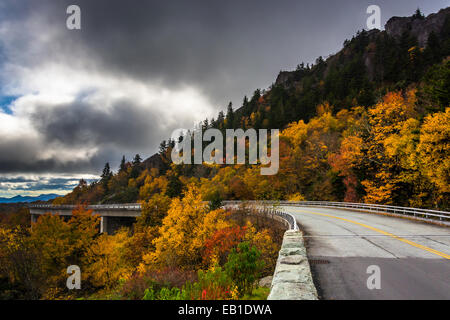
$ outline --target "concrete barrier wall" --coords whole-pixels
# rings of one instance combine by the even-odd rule
[[[277,261],[276,266],[272,280],[271,290],[267,300],[318,300],[317,290],[314,285],[305,246],[302,232],[298,230],[297,224],[293,216],[289,216],[278,210],[259,206],[252,206],[253,210],[249,210],[249,214],[253,214],[262,215],[283,223],[287,230],[284,235],[282,244]],[[237,208],[236,204],[230,202],[226,207]],[[288,221],[288,219],[294,220],[293,224]]]
[[[288,230],[285,233],[279,254],[272,282],[271,290],[267,300],[318,300],[317,290],[314,285],[304,243],[303,235],[301,231]]]

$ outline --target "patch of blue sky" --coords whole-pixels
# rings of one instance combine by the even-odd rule
[[[7,114],[12,114],[11,106],[12,102],[18,98],[18,96],[0,96],[0,111]]]

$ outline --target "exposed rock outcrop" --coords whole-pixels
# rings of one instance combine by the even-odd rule
[[[293,73],[289,71],[280,71],[275,82],[275,85],[280,85],[287,86],[287,84],[291,83],[293,78]]]
[[[260,279],[258,283],[259,287],[264,287],[269,288],[271,287],[272,279],[273,281],[273,276],[269,276],[265,277],[261,279]]]
[[[395,38],[401,37],[404,32],[409,31],[413,36],[417,37],[420,47],[425,47],[429,36],[431,32],[439,32],[443,26],[448,15],[450,15],[450,7],[441,10],[437,13],[431,14],[425,18],[420,17],[415,15],[410,17],[393,17],[386,22],[385,29],[386,33],[391,36]]]
[[[144,168],[149,169],[155,168],[159,170],[163,170],[165,167],[165,165],[162,159],[161,158],[160,154],[155,154],[150,157],[146,159],[143,163]]]

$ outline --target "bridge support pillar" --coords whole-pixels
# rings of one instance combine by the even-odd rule
[[[37,221],[37,215],[33,214],[29,215],[31,216],[31,223],[36,223]]]
[[[107,232],[108,224],[108,217],[104,216],[101,216],[100,225],[100,233],[109,233]]]

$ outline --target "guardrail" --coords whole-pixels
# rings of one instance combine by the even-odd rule
[[[258,210],[259,214],[264,215],[268,217],[275,215],[283,219],[289,226],[288,230],[298,231],[299,230],[295,217],[291,214],[275,208],[272,205],[271,207],[265,206],[256,205],[251,206],[253,210]],[[229,206],[236,206],[240,204],[244,203],[244,201],[223,201],[224,207]]]
[[[424,218],[443,221],[444,220],[450,220],[450,212],[427,209],[412,208],[396,206],[372,204],[341,202],[315,201],[268,201],[250,200],[248,201],[223,201],[223,205],[230,205],[244,203],[253,204],[259,206],[310,206],[336,208],[344,208],[359,211],[379,212],[390,213],[414,217],[417,218]],[[101,210],[112,210],[116,209],[121,210],[141,210],[141,204],[137,203],[130,203],[126,204],[114,204],[92,205],[87,206],[88,209]],[[62,205],[40,204],[33,204],[28,206],[32,208],[71,209],[75,209],[78,205]],[[282,217],[289,220],[294,219],[291,215],[280,210],[277,210],[277,215],[282,215],[286,214],[290,216]]]
[[[276,206],[310,206],[334,208],[344,208],[359,211],[364,211],[386,213],[390,213],[420,218],[437,219],[441,221],[446,220],[450,220],[450,212],[427,209],[412,208],[396,206],[372,204],[341,202],[315,201],[261,201],[254,200],[250,201],[246,201],[249,203]],[[231,203],[234,201],[224,201],[224,203]]]
[[[87,208],[88,209],[107,210],[116,209],[137,210],[141,210],[141,204],[137,203],[130,203],[126,204],[115,204],[93,205],[88,205]],[[32,204],[34,205],[29,205],[30,208],[55,209],[55,210],[60,209],[74,209],[78,207],[78,205],[63,205],[41,204]]]

